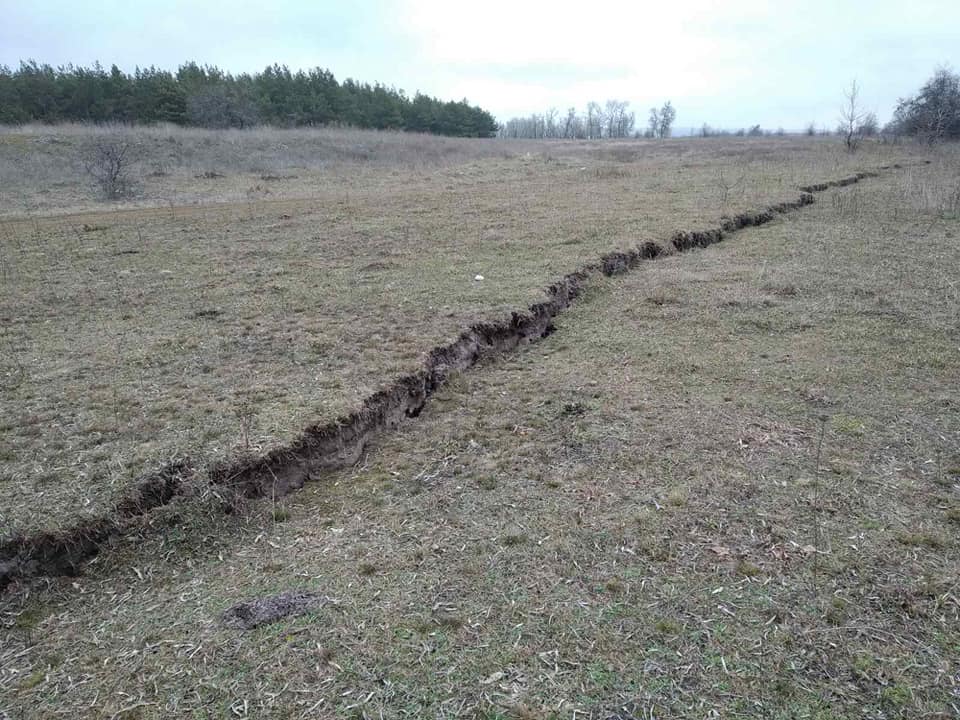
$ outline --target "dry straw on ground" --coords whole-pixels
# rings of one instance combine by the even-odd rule
[[[13,321],[3,331],[4,480],[0,484],[0,533],[58,526],[77,512],[99,513],[137,477],[175,458],[189,457],[200,469],[213,461],[268,449],[288,440],[307,424],[328,421],[352,409],[384,383],[421,365],[423,353],[479,319],[499,317],[540,299],[546,284],[601,254],[649,239],[665,242],[676,229],[716,225],[721,216],[796,197],[798,185],[892,160],[890,151],[878,148],[853,160],[822,141],[547,144],[531,155],[521,145],[428,139],[400,135],[327,131],[221,132],[151,129],[128,133],[130,141],[148,147],[182,146],[185,160],[166,176],[137,178],[143,187],[139,202],[106,205],[86,200],[82,212],[49,209],[24,216],[16,202],[0,209],[20,216],[2,223],[4,282],[0,310]],[[98,138],[70,128],[0,135],[1,150],[28,165],[36,156],[38,139],[61,160]],[[368,161],[328,168],[308,153],[342,154],[359,143],[380,150]],[[279,180],[265,182],[237,169],[249,161],[249,148],[263,148]],[[181,192],[211,186],[200,205],[157,205],[169,184]],[[222,154],[224,178],[206,180],[195,157]],[[282,190],[236,202],[234,188],[253,182]],[[80,197],[87,178],[66,174],[56,198]],[[735,191],[717,185],[717,177],[733,168],[742,181]],[[25,197],[42,197],[27,173],[14,188]]]
[[[947,158],[824,194],[813,206],[702,251],[662,258],[593,287],[542,342],[455,379],[419,417],[373,447],[358,464],[286,498],[250,504],[231,517],[162,516],[174,525],[106,552],[78,578],[56,581],[5,602],[0,650],[0,710],[32,717],[350,717],[613,718],[737,716],[875,718],[952,717],[959,707],[957,509],[960,505],[960,427],[955,398],[960,302],[952,269],[958,266],[958,219],[947,203],[958,166]],[[420,193],[403,174],[353,198],[350,213],[377,228],[366,238],[341,220],[316,256],[318,218],[292,204],[293,226],[260,241],[269,213],[244,231],[240,215],[197,221],[196,228],[227,227],[247,270],[282,266],[327,281],[330,296],[299,289],[295,305],[317,312],[334,296],[356,327],[391,327],[389,342],[362,340],[326,371],[350,384],[403,365],[376,364],[385,345],[428,343],[465,319],[523,302],[568,265],[628,240],[667,238],[676,227],[709,226],[723,211],[714,179],[718,165],[744,163],[746,205],[851,169],[831,145],[720,143],[631,144],[629,163],[600,146],[537,157],[491,160],[427,175]],[[173,217],[133,212],[166,240],[141,259],[147,268],[177,269],[170,287],[186,287],[208,267],[234,244],[197,248]],[[274,401],[296,422],[298,364],[284,359],[273,336],[261,344],[253,377],[277,374],[282,397],[250,400],[248,441],[259,445],[258,419]],[[324,268],[373,263],[394,214],[418,218],[381,285],[365,296]],[[304,597],[299,592],[337,600],[247,631],[222,623],[224,610],[253,598]],[[238,300],[253,324],[290,318],[263,293],[212,276],[205,292]],[[161,326],[189,354],[211,341],[187,320]],[[158,319],[232,304],[168,301]],[[211,368],[243,366],[244,353],[223,351],[207,360]],[[482,270],[484,288],[443,269],[459,261],[470,278]],[[184,379],[195,377],[176,352],[166,356]],[[425,305],[443,319],[432,326],[414,312]],[[70,303],[55,303],[44,310],[53,324],[63,311]],[[511,274],[498,286],[491,265]],[[496,238],[482,233],[497,214]],[[108,241],[89,256],[102,263]],[[31,373],[34,354],[20,362]]]

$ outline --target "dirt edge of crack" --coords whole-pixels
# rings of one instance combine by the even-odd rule
[[[419,414],[427,401],[452,374],[468,369],[480,362],[551,334],[554,329],[552,321],[583,293],[592,276],[623,274],[646,260],[655,259],[667,251],[658,244],[649,240],[634,249],[609,253],[569,274],[547,288],[547,299],[500,321],[474,324],[451,343],[431,349],[420,371],[400,377],[365,400],[359,410],[329,423],[307,427],[292,443],[256,458],[221,462],[209,471],[209,484],[240,498],[280,497],[298,489],[321,473],[355,464],[372,438]],[[104,515],[83,519],[64,529],[19,534],[0,540],[0,593],[17,580],[46,576],[77,576],[84,562],[97,554],[106,540],[122,533],[155,510],[187,495],[188,481],[195,474],[188,459],[180,459],[142,478]],[[677,252],[706,247],[741,229],[763,225],[779,216],[813,203],[813,193],[850,185],[902,165],[894,164],[832,181],[802,186],[799,198],[773,205],[763,210],[723,218],[718,228],[675,232],[669,241]]]

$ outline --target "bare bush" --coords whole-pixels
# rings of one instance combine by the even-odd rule
[[[105,198],[111,200],[121,199],[130,195],[133,188],[129,173],[133,158],[133,145],[127,138],[102,138],[93,145],[85,162],[85,169]]]
[[[718,189],[721,199],[721,206],[726,209],[731,193],[736,190],[742,190],[746,176],[745,172],[741,165],[741,171],[738,177],[735,178],[729,175],[725,175],[722,167],[719,169],[715,184]]]

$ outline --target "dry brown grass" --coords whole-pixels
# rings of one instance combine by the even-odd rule
[[[536,155],[509,144],[516,157],[504,157],[497,143],[439,140],[430,157],[452,159],[408,166],[409,157],[425,155],[423,138],[388,134],[321,131],[223,132],[138,130],[139,142],[163,145],[167,132],[186,154],[223,156],[224,178],[196,178],[197,163],[185,162],[171,176],[143,180],[142,203],[165,197],[163,187],[215,186],[197,206],[142,207],[86,202],[84,212],[52,211],[9,220],[0,227],[2,275],[4,433],[0,451],[5,462],[0,487],[0,533],[57,525],[82,513],[98,513],[134,477],[175,457],[190,456],[197,467],[239,453],[263,451],[285,441],[308,423],[329,420],[355,407],[386,380],[417,367],[425,351],[479,318],[496,317],[539,299],[543,287],[557,277],[606,251],[669,236],[674,229],[716,225],[720,216],[797,196],[796,186],[901,157],[879,147],[854,159],[822,141],[794,141],[541,144]],[[234,190],[254,180],[242,169],[250,147],[274,147],[271,164],[303,154],[306,169],[295,178],[268,182],[240,203]],[[329,174],[309,153],[330,144],[344,148],[362,141],[385,148],[372,167],[350,162]],[[82,130],[0,135],[5,151],[29,164],[40,138],[59,138],[53,146],[91,141]],[[53,205],[81,197],[82,177],[68,176]],[[15,189],[32,198],[43,189],[26,175]],[[737,174],[737,190],[717,186],[721,172]],[[16,201],[2,210],[20,213]],[[290,192],[270,190],[291,183]]]
[[[877,718],[955,717],[960,705],[960,609],[955,509],[960,498],[960,418],[956,404],[960,303],[954,270],[960,263],[957,219],[916,199],[917,179],[936,187],[956,181],[956,163],[894,175],[824,196],[812,207],[699,252],[659,259],[626,276],[603,282],[559,321],[559,332],[500,363],[469,373],[448,385],[416,421],[385,439],[351,471],[340,472],[277,505],[257,502],[242,517],[197,519],[104,556],[81,578],[56,582],[4,607],[5,635],[0,646],[0,704],[12,717],[89,717],[622,718],[676,717]],[[222,624],[220,614],[236,602],[292,590],[316,592],[326,600],[315,612],[243,632]]]
[[[251,197],[291,198],[312,196],[315,186],[397,169],[406,171],[441,168],[474,160],[512,157],[534,147],[524,143],[482,142],[409,133],[326,128],[284,129],[266,127],[244,130],[208,130],[165,125],[144,127],[77,125],[0,127],[0,183],[5,190],[0,215],[48,212],[82,208],[98,197],[98,189],[91,183],[83,163],[90,149],[98,143],[121,140],[131,144],[130,168],[135,180],[133,197],[124,204],[129,207],[247,200]]]

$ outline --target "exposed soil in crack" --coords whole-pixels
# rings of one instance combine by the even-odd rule
[[[655,242],[645,242],[634,249],[610,253],[561,278],[546,290],[547,299],[500,321],[473,325],[452,342],[432,349],[418,372],[398,378],[365,400],[360,409],[330,423],[308,427],[292,443],[256,458],[222,463],[211,470],[207,480],[220,494],[230,498],[280,497],[329,471],[357,463],[367,445],[377,436],[418,415],[430,397],[451,376],[480,362],[553,333],[553,319],[572,304],[596,275],[615,276],[668,252]],[[140,524],[151,512],[189,494],[194,473],[189,460],[180,460],[136,481],[133,489],[106,514],[80,521],[65,529],[18,535],[0,540],[0,592],[16,580],[42,576],[74,576],[80,572],[83,562],[95,555],[106,540]],[[742,229],[768,223],[777,217],[815,202],[812,193],[853,184],[880,172],[861,172],[842,179],[800,187],[800,197],[754,212],[723,218],[718,228],[677,232],[669,239],[676,252],[709,246]],[[898,164],[879,167],[884,170],[902,167]]]

